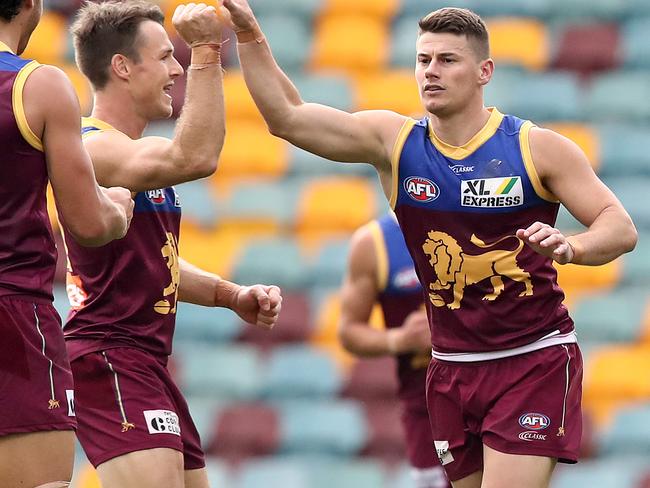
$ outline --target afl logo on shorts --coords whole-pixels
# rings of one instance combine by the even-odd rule
[[[537,413],[525,413],[519,419],[519,425],[525,429],[533,430],[536,431],[545,429],[549,426],[551,422],[549,417],[543,414]]]
[[[437,185],[432,181],[426,178],[417,176],[410,176],[404,182],[404,188],[408,195],[414,200],[418,202],[424,203],[432,201],[438,198],[440,191]]]
[[[165,193],[163,189],[159,189],[157,190],[152,190],[146,191],[146,195],[149,200],[153,203],[158,205],[166,203],[165,202]]]

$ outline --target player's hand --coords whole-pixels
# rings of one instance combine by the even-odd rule
[[[225,21],[235,32],[242,31],[249,31],[257,29],[258,27],[257,21],[252,10],[249,5],[247,0],[223,0],[223,6],[226,9],[221,9],[220,15]]]
[[[217,43],[221,42],[221,38],[222,24],[219,19],[215,7],[207,5],[203,3],[189,3],[177,7],[173,15],[172,22],[176,30],[182,39],[189,45],[197,43]]]
[[[389,334],[393,334],[393,338],[388,340],[393,342],[392,348],[396,354],[413,353],[417,353],[431,350],[431,338],[428,320],[425,311],[420,309],[412,312],[407,316],[401,327],[387,330]]]
[[[548,257],[561,264],[569,263],[573,259],[574,251],[564,235],[558,229],[554,228],[547,224],[539,222],[535,222],[526,229],[519,229],[516,234],[518,238],[522,239],[525,243],[538,253]]]
[[[130,225],[133,216],[134,204],[132,197],[131,191],[122,187],[112,187],[108,188],[100,187],[100,189],[105,196],[120,208],[124,215],[126,220],[126,225],[123,233],[119,238],[124,237]]]
[[[233,300],[231,309],[245,321],[249,323],[254,324],[266,329],[272,329],[277,321],[281,308],[282,299],[280,289],[276,286],[255,285],[253,286],[241,286],[237,292]]]

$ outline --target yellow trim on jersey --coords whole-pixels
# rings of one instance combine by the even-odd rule
[[[433,129],[429,122],[429,136],[432,143],[440,153],[449,158],[457,160],[461,160],[467,158],[489,139],[495,134],[502,121],[504,116],[494,106],[487,109],[492,113],[484,126],[465,144],[461,146],[454,146],[447,143],[438,138]]]
[[[8,52],[14,54],[15,54],[12,49],[7,46],[6,44],[1,41],[0,42],[0,52]]]
[[[43,146],[41,139],[34,134],[28,124],[24,108],[23,99],[23,90],[28,77],[34,70],[41,66],[37,61],[31,61],[20,70],[15,78],[12,93],[12,102],[15,119],[19,129],[24,139],[34,148],[42,152]]]
[[[85,138],[91,135],[99,133],[110,130],[118,130],[109,124],[99,119],[92,117],[82,117],[81,125],[82,129],[86,127],[94,127],[100,130],[89,131],[83,134],[81,138]]]
[[[377,281],[378,291],[381,292],[385,290],[388,282],[388,257],[384,237],[379,223],[375,220],[366,225],[371,234],[375,245],[377,269]]]
[[[399,187],[398,189],[399,179],[399,163],[404,144],[412,129],[416,122],[414,119],[408,118],[401,127],[394,145],[391,157],[392,176],[391,193],[389,201],[390,207],[394,210],[397,202]]]
[[[530,129],[535,125],[530,121],[525,121],[520,129],[519,139],[522,157],[528,177],[537,195],[541,198],[550,202],[557,203],[558,199],[550,192],[544,188],[542,184],[534,164],[530,147],[529,138]]]

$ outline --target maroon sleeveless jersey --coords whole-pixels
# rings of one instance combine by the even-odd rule
[[[491,109],[490,121],[463,147],[450,146],[437,138],[426,118],[419,121],[408,120],[401,132],[395,149],[393,190],[391,201],[422,284],[428,296],[426,302],[430,321],[434,357],[458,361],[488,359],[497,354],[516,354],[555,344],[575,342],[573,324],[563,303],[564,295],[557,283],[557,274],[551,259],[539,254],[516,237],[516,231],[539,221],[554,226],[560,203],[542,185],[533,165],[528,138],[532,123]]]
[[[424,310],[424,294],[416,274],[413,263],[397,221],[392,215],[388,214],[369,224],[369,228],[373,236],[377,257],[380,290],[378,298],[382,311],[386,328],[396,328],[402,326],[406,318],[413,312],[419,309]],[[431,358],[429,350],[423,354],[402,354],[397,356],[397,370],[399,382],[398,396],[403,400],[420,399],[424,405],[426,375],[427,367]]]
[[[178,243],[181,211],[180,202],[173,187],[141,192],[135,196],[134,214],[129,231],[125,237],[98,248],[86,248],[78,245],[66,235],[68,262],[67,291],[72,308],[64,330],[71,361],[86,353],[124,346],[140,348],[157,356],[166,356],[170,354],[175,321],[176,305],[180,272],[178,257]],[[97,119],[84,119],[82,126],[83,137],[91,137],[99,131],[116,129]]]
[[[23,59],[12,53],[4,44],[0,43],[0,146],[2,153],[0,168],[0,185],[2,196],[0,200],[0,296],[21,295],[53,301],[52,290],[57,254],[47,210],[46,193],[48,174],[42,143],[33,133],[27,124],[23,106],[23,88],[29,74],[40,65],[36,62]]]

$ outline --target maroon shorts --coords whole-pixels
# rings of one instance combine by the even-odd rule
[[[183,452],[185,470],[205,467],[204,454],[200,445],[199,434],[190,416],[188,406],[180,391],[174,383],[165,365],[147,352],[132,348],[116,348],[87,354],[73,360],[71,364],[76,386],[76,411],[78,423],[77,436],[89,460],[95,467],[111,459],[131,452],[155,448],[170,448]]]
[[[0,437],[9,434],[58,430],[73,430],[76,426],[73,402],[73,381],[68,360],[59,316],[51,303],[46,301],[32,301],[28,298],[1,297],[0,305]]]
[[[427,400],[435,446],[441,461],[451,481],[459,480],[483,467],[483,444],[498,451],[511,454],[532,455],[556,458],[561,462],[577,463],[582,427],[581,402],[583,365],[579,348],[575,343],[550,347],[514,357],[482,362],[463,363],[432,360],[427,374]]]

